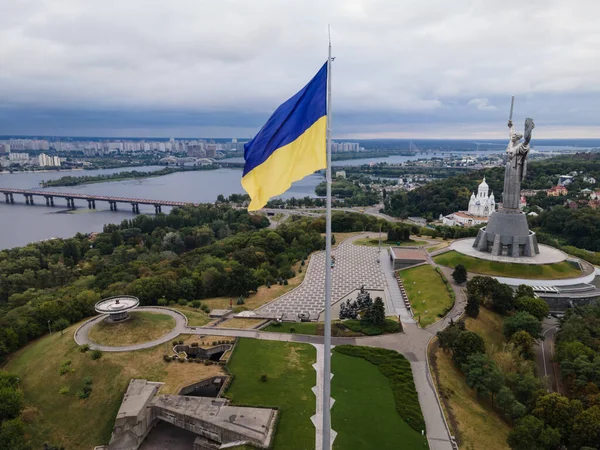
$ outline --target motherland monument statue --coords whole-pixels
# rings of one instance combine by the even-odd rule
[[[474,242],[473,247],[480,251],[490,253],[496,256],[508,256],[515,257],[524,256],[531,257],[540,253],[535,233],[529,230],[525,214],[519,209],[521,184],[526,174],[527,162],[534,123],[532,118],[525,119],[524,134],[515,132],[512,119],[514,100],[513,96],[511,103],[511,108],[508,122],[509,132],[509,141],[506,152],[506,162],[502,208],[492,214],[486,227],[480,230]]]

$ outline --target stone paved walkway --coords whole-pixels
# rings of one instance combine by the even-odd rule
[[[363,285],[368,289],[383,290],[386,286],[382,270],[377,262],[378,248],[352,244],[354,240],[365,236],[359,235],[345,240],[331,253],[335,258],[335,266],[332,270],[332,303],[334,303],[352,291],[358,289]],[[259,317],[278,318],[283,316],[285,320],[297,320],[299,313],[309,313],[311,320],[316,320],[325,305],[325,252],[319,252],[311,257],[303,283],[295,289],[255,311]]]

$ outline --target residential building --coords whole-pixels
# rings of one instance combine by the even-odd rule
[[[563,185],[557,185],[547,190],[547,195],[550,196],[566,196],[568,192],[567,188]]]
[[[60,167],[61,163],[60,158],[57,156],[52,156],[41,153],[38,157],[38,165],[42,167]]]

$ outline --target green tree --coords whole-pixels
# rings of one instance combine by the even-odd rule
[[[462,370],[465,374],[467,383],[471,388],[475,389],[478,395],[483,395],[492,394],[492,406],[494,402],[494,395],[503,387],[503,378],[502,374],[496,366],[493,360],[483,353],[475,353],[467,357],[467,362],[461,366]]]
[[[537,318],[526,312],[520,311],[505,319],[503,325],[503,331],[505,338],[510,339],[512,335],[521,330],[525,331],[535,338],[539,338],[541,330],[541,323]]]
[[[586,446],[596,448],[600,442],[600,406],[594,406],[580,413],[573,421],[573,431],[571,437],[571,443],[575,446]]]
[[[535,297],[535,295],[534,291],[532,287],[524,284],[520,284],[522,285],[519,285],[515,293],[515,298],[517,299],[523,297]]]
[[[485,342],[481,336],[474,332],[468,331],[462,331],[455,341],[452,349],[453,353],[453,361],[460,367],[467,362],[468,356],[479,353],[485,353]]]
[[[519,311],[523,311],[527,312],[535,317],[541,321],[548,316],[549,312],[549,308],[548,304],[544,300],[540,298],[530,297],[518,297],[515,302],[516,309]]]
[[[377,297],[374,301],[372,305],[368,308],[365,314],[363,321],[366,325],[378,327],[385,323],[385,310],[383,302],[381,297]]]
[[[575,419],[583,410],[583,406],[579,400],[571,400],[558,393],[551,393],[540,397],[536,401],[535,407],[532,412],[532,414],[550,426],[559,430],[563,439],[565,439],[572,434],[572,427]],[[566,440],[564,443],[567,444]]]
[[[476,294],[469,294],[467,298],[467,303],[465,308],[465,312],[469,317],[476,318],[478,317],[480,309],[480,297]]]
[[[501,314],[505,314],[505,313],[514,309],[514,294],[512,288],[508,285],[499,283],[499,284],[494,286],[491,294],[492,298],[492,308]]]
[[[0,450],[29,450],[32,448],[25,442],[25,432],[23,424],[19,418],[3,421],[0,426]]]
[[[454,280],[457,284],[461,284],[467,281],[467,271],[464,265],[460,264],[458,264],[452,274],[452,276]]]
[[[524,358],[530,359],[533,358],[534,354],[533,347],[535,341],[533,337],[527,331],[521,330],[516,332],[511,336],[510,341]]]
[[[436,334],[440,348],[447,352],[453,349],[456,341],[461,332],[464,331],[464,324],[461,322],[453,322],[451,318],[450,324],[446,328],[442,330],[437,332]]]
[[[23,406],[23,397],[20,391],[17,390],[13,387],[6,386],[0,388],[0,421],[9,420],[18,417]]]
[[[545,426],[543,421],[531,415],[527,415],[517,421],[516,425],[510,432],[506,441],[513,450],[549,450],[554,449],[559,445],[561,438],[560,433],[556,429]]]

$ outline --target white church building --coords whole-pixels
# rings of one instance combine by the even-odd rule
[[[467,226],[472,226],[487,223],[491,215],[496,209],[496,204],[493,192],[489,195],[489,187],[484,178],[482,182],[478,187],[477,196],[473,192],[471,196],[468,207],[468,211],[461,211],[450,214],[446,216],[440,215],[440,219],[444,225],[452,226],[456,225]]]

